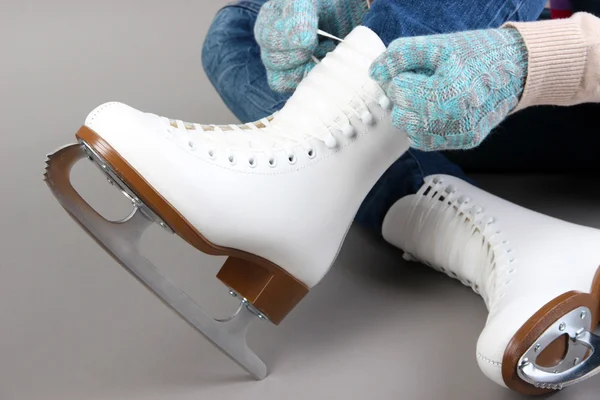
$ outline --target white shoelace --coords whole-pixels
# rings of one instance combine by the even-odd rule
[[[313,72],[310,82],[303,86],[303,90],[312,92],[314,99],[325,99],[325,101],[304,101],[297,104],[303,114],[307,116],[301,125],[279,125],[277,118],[272,126],[281,137],[296,141],[300,138],[308,136],[323,141],[328,148],[333,148],[337,145],[334,132],[351,138],[355,133],[351,123],[351,118],[360,119],[364,124],[369,125],[375,121],[366,104],[378,102],[382,108],[388,108],[391,103],[379,86],[372,81],[365,81],[364,71],[357,68],[349,68],[346,61],[335,55],[325,57],[321,62],[313,56],[315,63],[330,66],[330,71]],[[348,46],[343,49],[347,52],[352,51],[360,58],[370,61],[367,57],[358,50]],[[344,41],[319,29],[319,34],[340,42]],[[334,74],[329,72],[344,69],[348,74]],[[366,82],[358,89],[354,82]],[[324,103],[332,105],[324,110],[322,106]],[[365,85],[371,86],[364,90]],[[331,115],[333,110],[336,115]]]
[[[416,195],[411,206],[411,211],[404,229],[409,233],[405,237],[404,249],[407,251],[406,258],[419,261],[452,277],[461,281],[464,285],[469,286],[477,293],[481,295],[490,310],[494,302],[504,295],[495,296],[497,273],[499,269],[506,270],[509,277],[514,271],[512,264],[515,260],[511,253],[510,244],[496,227],[495,219],[486,215],[483,209],[471,203],[471,199],[461,194],[452,186],[443,186],[443,179],[434,178],[431,184],[423,186]],[[416,213],[417,208],[422,209]]]
[[[275,162],[273,152],[279,149],[286,149],[290,164],[295,161],[294,148],[299,144],[310,157],[314,157],[314,150],[307,143],[312,139],[320,140],[329,148],[334,148],[338,145],[337,134],[352,138],[356,133],[351,123],[351,118],[359,118],[365,125],[373,124],[374,118],[366,104],[377,102],[382,108],[390,109],[391,103],[379,86],[371,80],[365,80],[364,70],[348,65],[343,58],[333,52],[320,61],[313,57],[316,63],[326,65],[326,69],[314,69],[309,78],[304,80],[297,91],[302,93],[294,100],[293,110],[284,110],[275,114],[273,119],[266,119],[241,125],[206,125],[162,118],[164,123],[169,124],[170,132],[174,134],[174,128],[187,135],[188,146],[194,150],[199,139],[211,141],[212,145],[208,150],[209,156],[213,157],[216,148],[234,148],[259,151],[266,153],[271,165]],[[353,52],[355,57],[369,62],[368,57],[350,46],[345,46],[343,52]],[[321,35],[343,42],[343,40],[319,30]],[[334,74],[330,71],[345,70],[345,74]],[[356,82],[366,82],[363,86],[357,87]],[[291,113],[295,114],[295,118],[287,118]],[[281,113],[288,114],[278,119]],[[248,163],[253,164],[252,156]],[[247,135],[250,130],[253,134]],[[370,86],[365,90],[366,85]]]

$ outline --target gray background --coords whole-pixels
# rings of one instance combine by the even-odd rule
[[[44,1],[2,0],[0,7],[0,107],[2,130],[0,149],[2,191],[0,257],[0,400],[167,399],[171,400],[223,398],[230,399],[516,399],[520,396],[489,382],[477,368],[474,345],[487,317],[484,304],[477,295],[457,282],[417,264],[405,264],[400,252],[357,229],[353,229],[333,270],[279,327],[257,321],[250,330],[249,343],[271,368],[271,374],[264,382],[254,382],[126,273],[67,216],[42,182],[45,154],[69,142],[89,111],[104,101],[119,100],[141,109],[185,120],[214,123],[236,123],[213,90],[201,69],[200,50],[207,27],[222,1],[109,0],[100,2],[65,0]],[[600,227],[599,190],[586,177],[481,177],[482,186],[513,201],[574,222]],[[168,267],[169,275],[217,315],[226,315],[236,305],[214,276],[224,259],[207,257],[175,238],[155,228],[144,243],[151,260]],[[125,214],[125,201],[88,165],[76,168],[75,181],[86,197],[109,217]],[[554,399],[598,399],[600,380],[591,380],[556,395]]]

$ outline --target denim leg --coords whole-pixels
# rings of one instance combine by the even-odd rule
[[[259,120],[272,114],[283,107],[290,95],[274,92],[269,87],[265,68],[262,63],[260,56],[260,48],[255,40],[253,30],[260,7],[268,0],[244,0],[236,2],[225,7],[218,12],[209,29],[202,50],[202,62],[205,73],[226,105],[239,120],[245,123]]]
[[[399,37],[418,36],[499,27],[507,21],[517,21],[521,22],[537,20],[542,12],[547,0],[375,0],[369,12],[363,21],[363,25],[369,28],[379,35],[386,45]]]

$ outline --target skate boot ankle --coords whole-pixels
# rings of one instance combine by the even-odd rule
[[[590,377],[600,371],[600,339],[592,333],[600,319],[599,304],[600,231],[555,219],[526,209],[494,196],[455,177],[439,175],[428,177],[417,194],[405,197],[396,202],[387,213],[382,230],[385,240],[405,251],[405,259],[417,260],[458,280],[470,287],[484,299],[489,312],[486,325],[478,340],[476,356],[481,370],[494,382],[525,394],[541,394],[568,386]]]
[[[358,27],[310,72],[281,111],[272,117],[258,122],[235,126],[204,126],[142,112],[124,104],[113,102],[102,105],[92,111],[76,135],[79,142],[50,156],[47,178],[48,184],[63,206],[115,257],[219,347],[259,378],[267,373],[239,336],[247,321],[226,331],[208,317],[200,307],[187,301],[186,297],[162,278],[158,271],[147,277],[145,270],[155,269],[137,251],[136,246],[147,221],[157,222],[205,253],[229,256],[217,277],[243,302],[244,311],[278,324],[325,275],[333,264],[361,203],[378,179],[409,147],[406,135],[393,127],[391,121],[391,104],[380,87],[368,75],[369,64],[386,49],[380,39],[368,28]],[[79,196],[69,183],[68,170],[82,156],[88,156],[130,197],[141,216],[116,223],[103,220]]]

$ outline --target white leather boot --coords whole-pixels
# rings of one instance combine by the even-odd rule
[[[531,211],[499,198],[455,177],[440,175],[428,177],[418,193],[398,200],[386,215],[382,231],[385,240],[405,251],[405,257],[410,260],[418,260],[461,281],[483,297],[489,311],[487,322],[477,344],[477,359],[482,370],[494,382],[526,394],[538,394],[569,385],[600,371],[599,353],[586,357],[588,349],[594,350],[598,340],[591,332],[598,325],[600,280],[597,273],[600,266],[600,231],[566,222]]]
[[[251,303],[263,316],[277,325],[308,291],[321,280],[331,267],[361,203],[378,179],[409,148],[406,136],[391,125],[391,104],[380,87],[367,74],[372,61],[385,50],[385,46],[376,34],[364,27],[358,27],[306,77],[283,109],[272,118],[246,125],[222,127],[187,123],[142,112],[124,104],[115,102],[103,104],[90,113],[77,135],[105,168],[115,173],[131,192],[167,226],[197,248],[206,253],[231,256],[217,276],[236,293]]]

